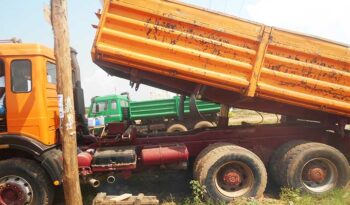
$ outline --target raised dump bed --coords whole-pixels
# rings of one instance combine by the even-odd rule
[[[308,117],[313,117],[313,110],[322,115],[326,112],[332,115],[350,117],[350,51],[349,46],[314,37],[283,30],[244,20],[235,17],[209,11],[175,1],[157,0],[140,1],[136,0],[112,0],[105,2],[92,51],[92,56],[95,63],[105,69],[108,73],[132,80],[137,83],[144,83],[182,93],[194,93],[199,84],[207,87],[201,96],[218,102],[246,108],[283,113],[301,115]],[[253,102],[248,100],[238,100],[243,96],[254,97]],[[221,97],[225,95],[232,97]]]

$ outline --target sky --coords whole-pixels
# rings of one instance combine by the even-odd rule
[[[350,7],[350,0],[233,0],[182,0],[183,2],[193,4],[208,9],[220,12],[277,27],[317,36],[350,45],[350,27],[348,21],[350,17],[348,10]],[[86,105],[90,105],[90,99],[95,96],[100,96],[108,94],[118,94],[126,91],[130,93],[133,100],[144,100],[152,98],[167,97],[172,95],[168,92],[142,85],[137,92],[130,88],[129,81],[110,76],[92,62],[90,55],[91,48],[96,30],[92,28],[92,24],[98,24],[98,20],[94,13],[101,8],[100,0],[68,0],[68,15],[70,38],[70,43],[78,52],[78,60],[80,64],[81,70],[82,83],[85,94],[85,101]],[[44,7],[51,2],[48,0],[1,0],[0,25],[0,39],[20,38],[24,43],[39,43],[47,46],[53,48],[53,34],[51,26],[45,19],[44,11]],[[148,0],[140,0],[146,3]]]

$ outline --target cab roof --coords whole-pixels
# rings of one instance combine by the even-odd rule
[[[51,59],[55,59],[53,50],[45,46],[39,44],[19,43],[0,43],[0,56],[43,56]]]
[[[123,95],[108,95],[104,96],[97,96],[93,98],[92,97],[92,102],[96,102],[110,100],[117,99],[124,100],[128,100],[127,96]]]

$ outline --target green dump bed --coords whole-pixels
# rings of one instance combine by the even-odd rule
[[[220,111],[220,105],[215,103],[199,100],[197,100],[196,103],[198,110],[202,113],[216,113]],[[184,103],[184,113],[188,113],[190,112],[189,105],[189,98],[186,98],[185,102]]]
[[[135,102],[130,102],[129,112],[130,114],[130,119],[133,120],[148,119],[166,117],[179,117],[179,105],[180,97],[176,96],[176,97],[170,99],[154,100]],[[199,100],[195,102],[200,113],[214,113],[219,112],[220,108],[219,104]],[[189,98],[186,98],[184,105],[184,113],[187,114],[189,113]]]

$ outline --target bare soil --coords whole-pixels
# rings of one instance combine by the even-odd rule
[[[134,195],[138,195],[140,193],[147,195],[157,196],[161,203],[173,201],[177,204],[182,204],[186,198],[191,197],[190,181],[192,180],[192,171],[182,171],[156,170],[152,170],[147,172],[137,173],[127,180],[118,177],[114,184],[109,184],[105,182],[102,182],[100,187],[96,189],[92,188],[88,185],[82,186],[82,192],[84,200],[84,204],[91,205],[92,201],[96,194],[100,192],[104,192],[110,195],[120,195],[125,193],[129,193]],[[279,190],[276,186],[268,184],[267,189],[265,193],[265,197],[270,198],[277,198]]]

